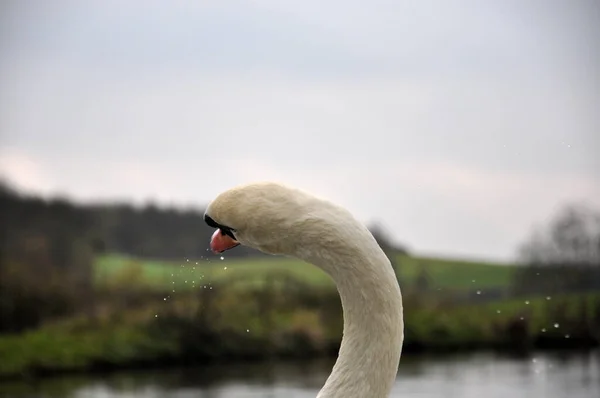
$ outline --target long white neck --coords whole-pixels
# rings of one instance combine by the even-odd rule
[[[338,358],[329,377],[317,398],[387,398],[395,381],[400,358],[403,340],[403,313],[401,292],[390,262],[373,238],[366,230],[351,242],[343,242],[333,250],[327,251],[322,250],[300,253],[301,258],[318,266],[326,271],[334,281],[341,297],[344,321],[344,331]]]

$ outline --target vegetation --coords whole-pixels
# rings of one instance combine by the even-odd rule
[[[85,371],[125,367],[186,365],[228,358],[298,357],[333,354],[337,350],[341,336],[341,308],[336,294],[329,289],[315,289],[291,280],[274,280],[267,287],[239,289],[235,286],[214,284],[212,289],[183,293],[166,300],[141,300],[145,304],[119,308],[111,305],[109,311],[95,317],[78,317],[48,324],[37,330],[17,335],[0,336],[0,373],[3,377],[28,376],[64,371]],[[576,294],[468,305],[458,305],[438,300],[423,301],[421,297],[409,295],[405,297],[406,336],[404,352],[495,348],[504,350],[521,351],[537,347],[569,348],[594,345],[600,343],[600,294]]]
[[[567,206],[552,220],[547,228],[535,230],[531,237],[521,248],[522,261],[525,266],[519,267],[513,282],[513,289],[516,294],[528,293],[547,294],[565,291],[600,291],[600,214],[587,206]]]
[[[139,209],[126,205],[78,205],[62,199],[45,200],[23,196],[0,185],[0,315],[0,377],[14,377],[65,371],[84,371],[120,367],[159,366],[225,359],[336,354],[342,334],[342,313],[338,295],[329,277],[316,267],[292,259],[260,255],[249,249],[239,248],[227,253],[224,260],[205,251],[212,231],[202,222],[202,210],[160,209],[151,205]],[[600,234],[596,214],[569,210],[550,225],[549,232],[528,242],[522,264],[512,265],[416,257],[389,243],[380,227],[375,230],[376,237],[391,260],[404,293],[406,335],[404,352],[427,350],[453,350],[477,348],[528,349],[535,347],[590,347],[600,341]]]
[[[173,284],[178,289],[186,290],[198,285],[204,285],[207,281],[216,282],[233,278],[239,278],[254,283],[260,284],[264,277],[273,273],[286,273],[302,282],[315,286],[333,286],[329,277],[321,269],[295,259],[282,257],[238,258],[230,259],[226,253],[224,258],[208,254],[200,259],[183,259],[179,261],[137,259],[129,256],[108,254],[97,257],[95,270],[96,283],[105,284],[135,272],[138,283],[142,282],[161,290],[171,290]],[[403,285],[410,286],[419,284],[421,276],[426,275],[428,285],[433,288],[463,289],[467,290],[495,288],[508,289],[512,280],[516,267],[512,265],[504,265],[476,262],[416,257],[400,254],[395,256],[398,277]]]

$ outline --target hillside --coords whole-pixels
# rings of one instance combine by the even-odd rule
[[[117,279],[140,281],[159,290],[179,289],[188,290],[195,286],[203,286],[207,283],[218,282],[231,278],[244,279],[246,283],[259,283],[269,274],[287,274],[300,281],[319,286],[333,286],[328,276],[318,268],[294,259],[279,257],[269,257],[238,259],[226,255],[222,257],[208,254],[200,259],[187,259],[180,261],[151,260],[112,254],[98,257],[95,268],[95,275],[97,283],[109,283]],[[502,289],[508,288],[517,266],[421,257],[414,257],[401,254],[394,257],[401,285],[410,286],[426,283],[431,289],[457,289],[464,290],[497,288]]]

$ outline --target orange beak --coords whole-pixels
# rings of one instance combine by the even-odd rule
[[[217,229],[213,234],[210,243],[210,247],[212,251],[216,254],[218,254],[237,246],[240,244],[239,242],[227,235],[223,234],[221,230]]]

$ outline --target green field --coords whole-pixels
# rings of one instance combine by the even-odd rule
[[[504,288],[510,283],[517,266],[513,265],[487,262],[479,262],[463,260],[452,260],[436,258],[422,257],[414,257],[401,255],[396,257],[398,271],[400,281],[409,284],[414,283],[418,277],[419,273],[424,272],[429,279],[430,286],[436,288],[470,289],[473,288]]]
[[[317,286],[333,286],[332,281],[323,271],[316,267],[294,259],[278,257],[253,259],[222,259],[214,255],[211,259],[192,259],[174,262],[139,259],[112,254],[99,257],[96,264],[96,279],[99,284],[114,283],[141,284],[161,290],[186,290],[225,280],[240,280],[246,283],[261,283],[268,274],[286,274],[295,279]],[[472,289],[487,288],[503,288],[508,286],[516,266],[479,262],[441,259],[398,255],[395,259],[400,281],[403,286],[409,286],[415,283],[421,274],[425,274],[430,288]]]

